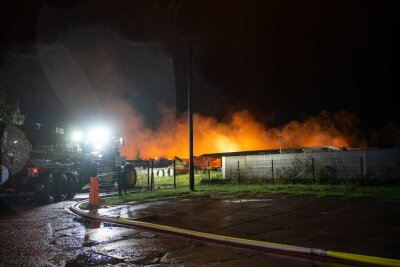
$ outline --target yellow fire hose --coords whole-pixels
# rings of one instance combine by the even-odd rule
[[[90,213],[90,212],[83,211],[78,207],[87,201],[85,200],[72,205],[70,209],[76,214],[88,218],[126,225],[133,226],[137,226],[153,230],[176,234],[213,242],[218,242],[261,250],[270,250],[284,252],[292,254],[305,255],[310,255],[324,257],[328,257],[334,259],[349,261],[357,263],[369,264],[383,266],[389,266],[400,267],[400,260],[363,255],[339,252],[329,250],[296,246],[260,241],[238,238],[214,234],[203,232],[184,229],[163,225],[139,221],[131,220],[119,217],[113,217]]]
[[[364,255],[355,254],[325,250],[325,255],[332,258],[341,259],[357,262],[385,266],[400,266],[400,260],[386,258],[376,257]]]

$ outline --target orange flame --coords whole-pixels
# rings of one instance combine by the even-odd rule
[[[194,154],[199,155],[207,153],[211,153],[269,149],[317,146],[331,146],[340,147],[349,145],[349,141],[333,124],[322,121],[317,117],[312,117],[304,122],[293,121],[280,128],[268,128],[256,121],[249,111],[244,110],[233,113],[229,121],[223,123],[212,117],[206,117],[194,113]],[[188,157],[188,139],[187,116],[183,115],[175,121],[173,112],[164,110],[160,125],[155,131],[144,127],[144,118],[125,103],[121,101],[118,105],[119,111],[123,113],[124,122],[120,122],[121,132],[126,141],[120,153],[130,159],[135,159],[139,154],[141,158],[150,158],[161,157],[172,158],[176,155],[182,157]]]

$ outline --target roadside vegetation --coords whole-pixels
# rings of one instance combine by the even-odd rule
[[[23,125],[25,121],[25,115],[21,114],[18,101],[16,104],[11,104],[8,102],[6,93],[1,89],[0,90],[0,122],[3,122],[18,125]]]

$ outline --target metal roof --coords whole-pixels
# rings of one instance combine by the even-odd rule
[[[232,156],[251,155],[261,155],[278,154],[299,153],[319,152],[330,151],[338,151],[343,150],[338,148],[330,146],[318,146],[314,147],[292,148],[278,149],[260,150],[246,151],[228,152],[203,154],[198,157],[204,157],[208,156],[213,157]]]

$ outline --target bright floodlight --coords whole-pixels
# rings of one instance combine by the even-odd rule
[[[71,139],[73,142],[79,142],[83,139],[83,135],[82,132],[78,131],[74,131],[72,134]]]
[[[99,150],[101,150],[103,148],[103,144],[101,143],[95,143],[94,145],[94,149]]]
[[[88,137],[90,143],[91,142],[95,144],[100,144],[104,143],[108,141],[110,137],[110,133],[107,129],[101,128],[95,128],[91,130],[90,129]]]

